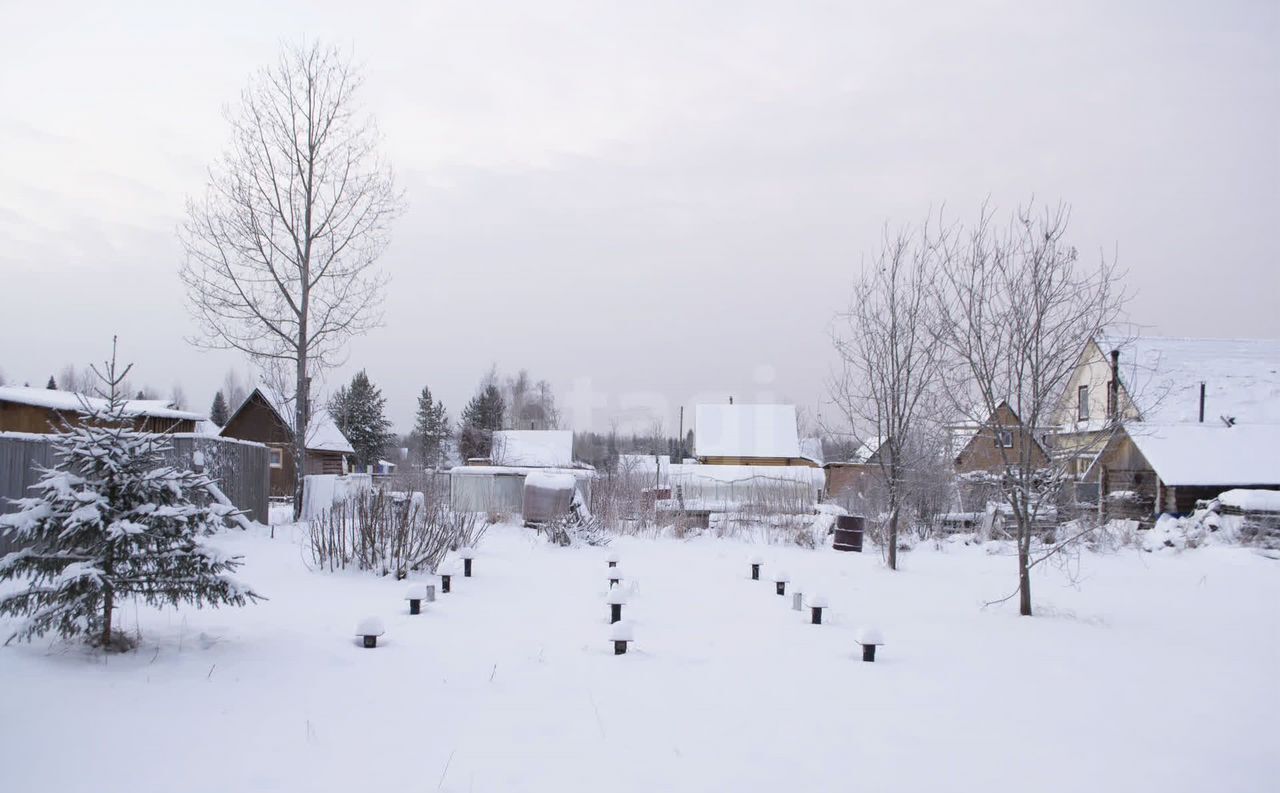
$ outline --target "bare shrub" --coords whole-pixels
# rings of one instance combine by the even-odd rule
[[[617,533],[637,533],[655,525],[655,505],[657,497],[657,478],[654,471],[640,468],[633,459],[619,462],[616,470],[608,473],[592,484],[590,510],[605,529]]]
[[[483,532],[475,513],[460,513],[450,510],[447,501],[434,494],[415,493],[411,494],[374,491],[335,505],[308,524],[313,563],[331,571],[350,567],[403,578],[410,571],[424,570],[434,571],[448,550],[475,543]]]

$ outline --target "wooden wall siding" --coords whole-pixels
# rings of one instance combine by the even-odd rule
[[[57,411],[43,407],[0,401],[0,432],[22,432],[44,434],[60,431],[64,420],[74,426],[80,423],[79,415],[75,412]],[[149,417],[139,416],[133,425],[140,431],[163,433],[190,433],[196,430],[195,420]]]
[[[786,466],[819,467],[815,462],[806,458],[765,457],[708,456],[700,458],[702,464],[717,465],[768,466]]]
[[[292,444],[292,433],[287,424],[281,422],[273,408],[269,406],[259,393],[255,391],[248,402],[236,412],[220,432],[223,436],[269,444],[277,444],[285,446]]]
[[[205,458],[206,470],[236,507],[245,511],[248,519],[266,523],[268,519],[268,464],[267,449],[208,436],[187,435],[169,438],[172,448],[165,456],[167,463],[176,467],[193,468],[194,451],[200,451]],[[16,511],[16,507],[8,500],[34,495],[29,488],[41,478],[40,467],[57,463],[51,442],[45,439],[10,437],[0,437],[0,513]],[[7,542],[0,537],[0,553],[13,549]],[[201,493],[194,501],[207,503]]]
[[[955,466],[957,473],[998,472],[1009,466],[1018,466],[1022,460],[1028,459],[1034,467],[1043,467],[1049,463],[1047,455],[1008,406],[1001,404],[993,416],[974,436],[956,457]],[[1012,447],[1002,448],[997,445],[996,429],[1009,431],[1012,435]]]

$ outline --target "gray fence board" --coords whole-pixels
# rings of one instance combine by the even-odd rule
[[[167,437],[172,449],[164,454],[166,463],[175,467],[194,469],[195,452],[201,452],[206,473],[215,480],[226,495],[249,519],[263,523],[268,523],[269,461],[267,446],[200,434],[175,434]],[[0,513],[12,512],[17,508],[10,500],[33,495],[29,488],[40,480],[42,468],[56,464],[55,454],[49,438],[32,435],[8,433],[0,435]],[[6,539],[0,537],[0,554],[13,548]]]

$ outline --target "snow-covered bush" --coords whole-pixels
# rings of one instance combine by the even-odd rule
[[[1212,544],[1229,544],[1239,541],[1239,516],[1225,516],[1220,514],[1218,501],[1212,501],[1207,506],[1197,509],[1190,516],[1178,517],[1165,514],[1160,517],[1153,528],[1142,533],[1141,546],[1145,551],[1178,550],[1192,549]]]
[[[601,521],[595,517],[585,505],[579,493],[575,491],[569,514],[539,525],[539,530],[553,543],[561,546],[584,545],[599,547],[607,546],[611,540],[610,533]]]
[[[0,579],[25,581],[27,586],[0,597],[0,614],[27,617],[9,638],[30,639],[53,630],[65,637],[84,635],[104,649],[126,649],[129,643],[113,629],[113,613],[124,599],[136,599],[153,606],[188,604],[197,606],[244,605],[259,597],[230,575],[241,565],[240,557],[226,555],[204,543],[204,538],[225,527],[224,520],[235,510],[216,502],[200,506],[190,496],[211,483],[205,476],[165,465],[164,456],[170,447],[165,435],[136,431],[133,416],[127,415],[122,383],[130,367],[118,373],[114,357],[99,376],[104,404],[84,402],[77,422],[66,421],[51,440],[57,461],[34,487],[38,495],[17,500],[20,511],[0,518],[0,531],[20,548],[0,559]]]

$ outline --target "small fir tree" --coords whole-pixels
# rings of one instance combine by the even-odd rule
[[[46,389],[51,390],[57,390],[58,387],[54,377],[51,375],[46,385]]]
[[[229,417],[227,403],[221,391],[215,393],[210,412],[210,420],[219,427],[225,426]]]
[[[187,494],[210,483],[208,477],[166,465],[162,456],[170,448],[165,436],[137,431],[127,409],[121,386],[129,369],[117,371],[114,340],[112,360],[95,373],[102,382],[98,400],[83,398],[78,422],[66,421],[52,439],[57,465],[44,470],[35,488],[39,495],[15,501],[21,511],[0,517],[0,533],[21,547],[0,559],[0,580],[26,582],[26,588],[14,589],[0,597],[0,614],[25,617],[8,640],[29,639],[53,630],[65,637],[87,635],[91,642],[107,649],[124,649],[128,642],[113,630],[113,613],[123,599],[134,598],[153,606],[192,604],[196,606],[243,605],[260,597],[230,576],[242,562],[204,544],[204,538],[220,529],[231,509],[213,501],[207,507],[193,503]]]

